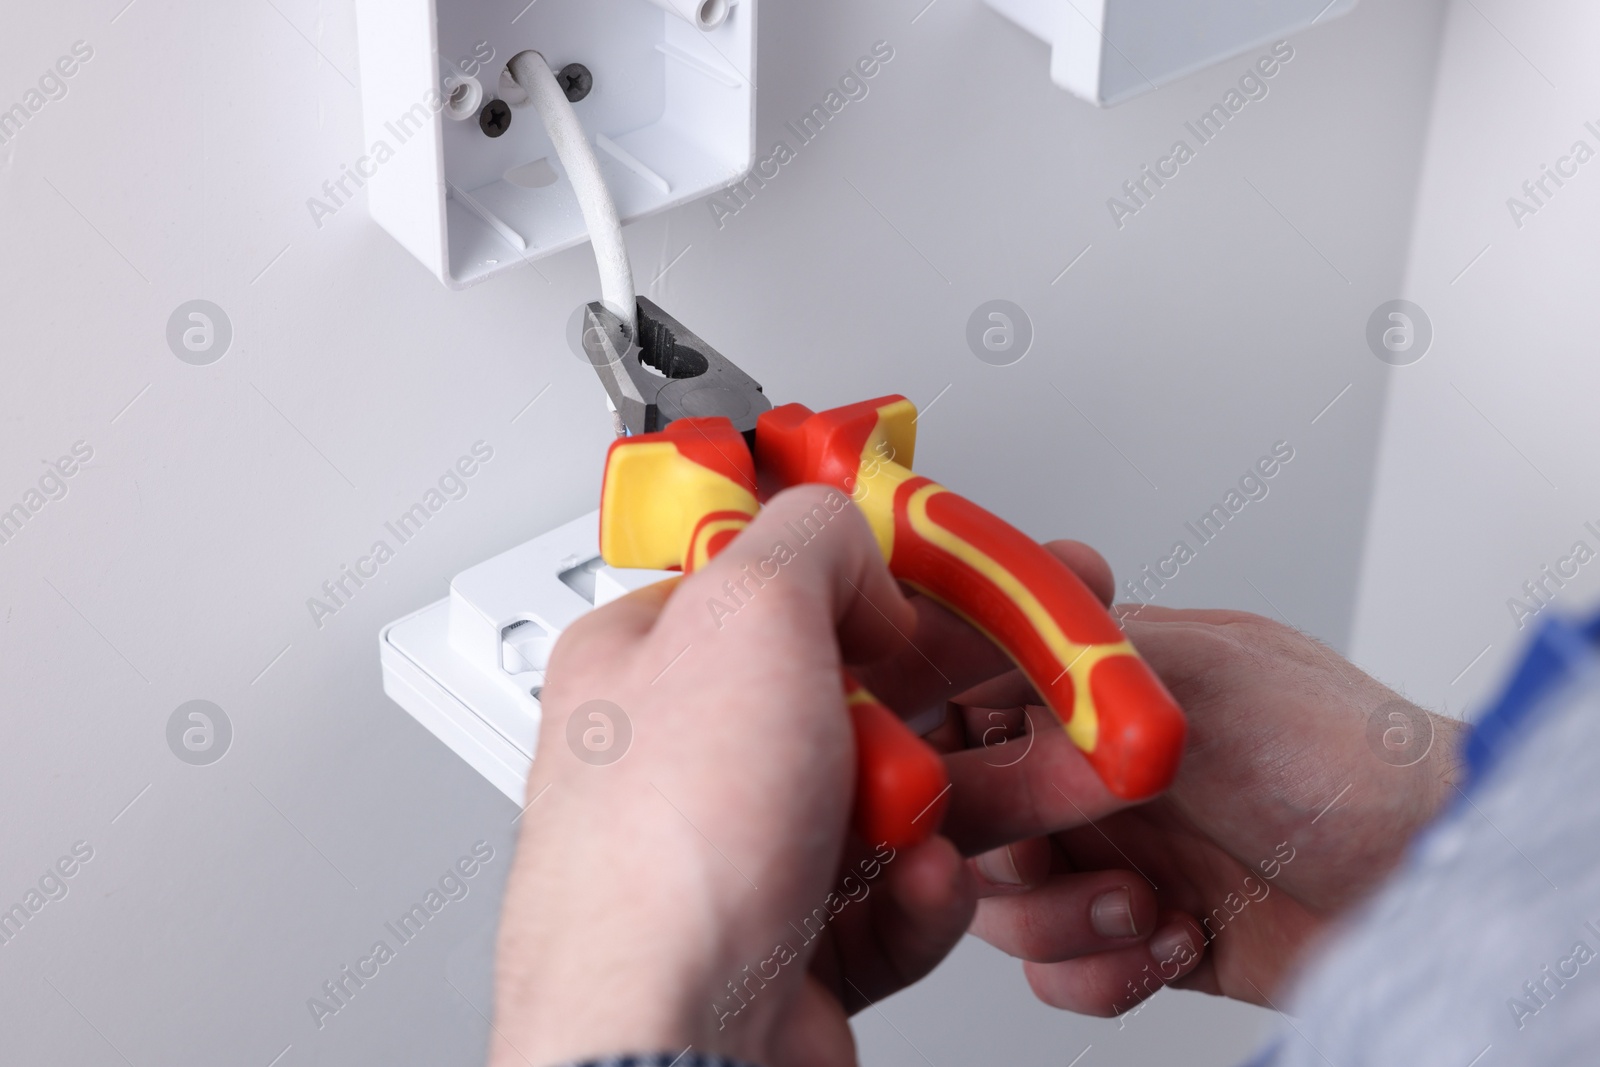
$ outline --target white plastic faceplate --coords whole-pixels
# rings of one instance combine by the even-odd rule
[[[1082,99],[1104,106],[1117,104],[1215,63],[1349,12],[1358,0],[987,0],[990,6],[1051,45],[1051,81]]]
[[[592,90],[574,107],[595,145],[603,173],[625,223],[707,195],[739,179],[754,161],[755,0],[383,0],[356,0],[366,149],[356,167],[365,181],[371,216],[447,285],[457,289],[588,239],[574,194],[536,112],[503,72],[512,55],[534,48],[558,71],[568,63],[581,62],[593,74]],[[511,106],[511,125],[499,138],[480,129],[478,110],[497,96]]]
[[[606,567],[598,557],[598,512],[592,512],[461,573],[452,581],[449,596],[385,627],[379,637],[385,692],[520,806],[537,742],[542,709],[538,698],[550,652],[561,632],[585,613],[631,591],[672,576],[670,572]]]

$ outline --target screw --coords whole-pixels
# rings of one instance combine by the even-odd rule
[[[490,138],[497,138],[503,135],[511,125],[512,115],[510,107],[501,99],[492,99],[481,108],[478,118],[480,129]]]
[[[584,99],[591,91],[593,84],[593,75],[587,67],[579,63],[569,63],[558,73],[557,80],[569,101],[575,103]]]

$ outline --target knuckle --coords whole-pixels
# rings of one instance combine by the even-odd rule
[[[1028,900],[1015,898],[1005,902],[1005,941],[1010,942],[1010,954],[1033,963],[1049,963],[1043,956],[1038,925],[1034,920],[1034,910]]]
[[[1267,645],[1275,648],[1289,644],[1299,636],[1299,632],[1279,621],[1262,615],[1242,613],[1239,617],[1221,624],[1219,630],[1231,638],[1242,647],[1256,647]]]
[[[1237,655],[1254,666],[1280,667],[1284,664],[1292,664],[1298,667],[1322,665],[1331,651],[1310,635],[1279,621],[1261,616],[1253,616],[1228,626],[1235,631],[1230,635],[1238,646]]]
[[[1280,625],[1264,617],[1240,613],[1239,617],[1198,626],[1185,636],[1181,660],[1184,682],[1191,685],[1221,684],[1244,671],[1259,670],[1264,649],[1275,650],[1286,642],[1277,632]]]
[[[1041,921],[1036,909],[1027,902],[1019,901],[1013,916],[1013,939],[1019,955],[1024,959],[1035,962],[1055,962],[1054,939]]]

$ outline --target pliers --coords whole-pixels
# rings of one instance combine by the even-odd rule
[[[913,470],[916,409],[904,396],[890,395],[816,413],[795,402],[774,408],[760,384],[647,298],[640,297],[638,338],[630,338],[621,320],[597,302],[585,309],[584,350],[607,390],[623,434],[608,451],[600,514],[600,552],[612,566],[692,570],[703,566],[757,515],[761,502],[787,486],[821,482],[848,496],[865,516],[894,577],[955,612],[1002,648],[1025,674],[1110,792],[1129,801],[1152,797],[1170,785],[1182,754],[1187,724],[1179,707],[1107,610],[1072,571],[1043,547],[995,516]],[[936,831],[949,785],[940,759],[898,719],[847,676],[844,687],[856,726],[858,761],[855,825],[872,844],[912,845]]]

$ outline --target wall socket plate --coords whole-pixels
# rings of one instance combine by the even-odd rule
[[[563,631],[586,613],[632,591],[679,575],[675,572],[610,567],[598,556],[599,511],[587,514],[460,573],[451,582],[449,596],[383,627],[379,639],[384,692],[520,807],[526,802],[526,783],[537,749],[543,710],[540,699],[550,652]],[[945,703],[939,699],[906,720],[912,731],[924,735],[944,721]],[[569,746],[584,744],[568,732],[565,739]]]
[[[1349,12],[1358,0],[987,0],[990,6],[1051,45],[1051,79],[1057,86],[1100,106],[1112,106],[1211,65]]]
[[[599,559],[597,510],[464,571],[452,580],[449,596],[383,628],[379,642],[385,692],[520,807],[537,744],[542,711],[539,696],[550,651],[563,631],[585,613],[631,591],[673,576],[672,572],[612,568]]]
[[[373,218],[449,287],[458,289],[588,240],[575,195],[534,108],[504,70],[511,57],[526,49],[537,49],[556,71],[574,61],[587,67],[594,79],[588,95],[574,106],[592,141],[624,224],[685,203],[727,186],[745,174],[754,159],[756,0],[356,0],[365,151],[358,163]],[[480,126],[479,111],[495,98],[509,105],[510,125],[493,137]]]

